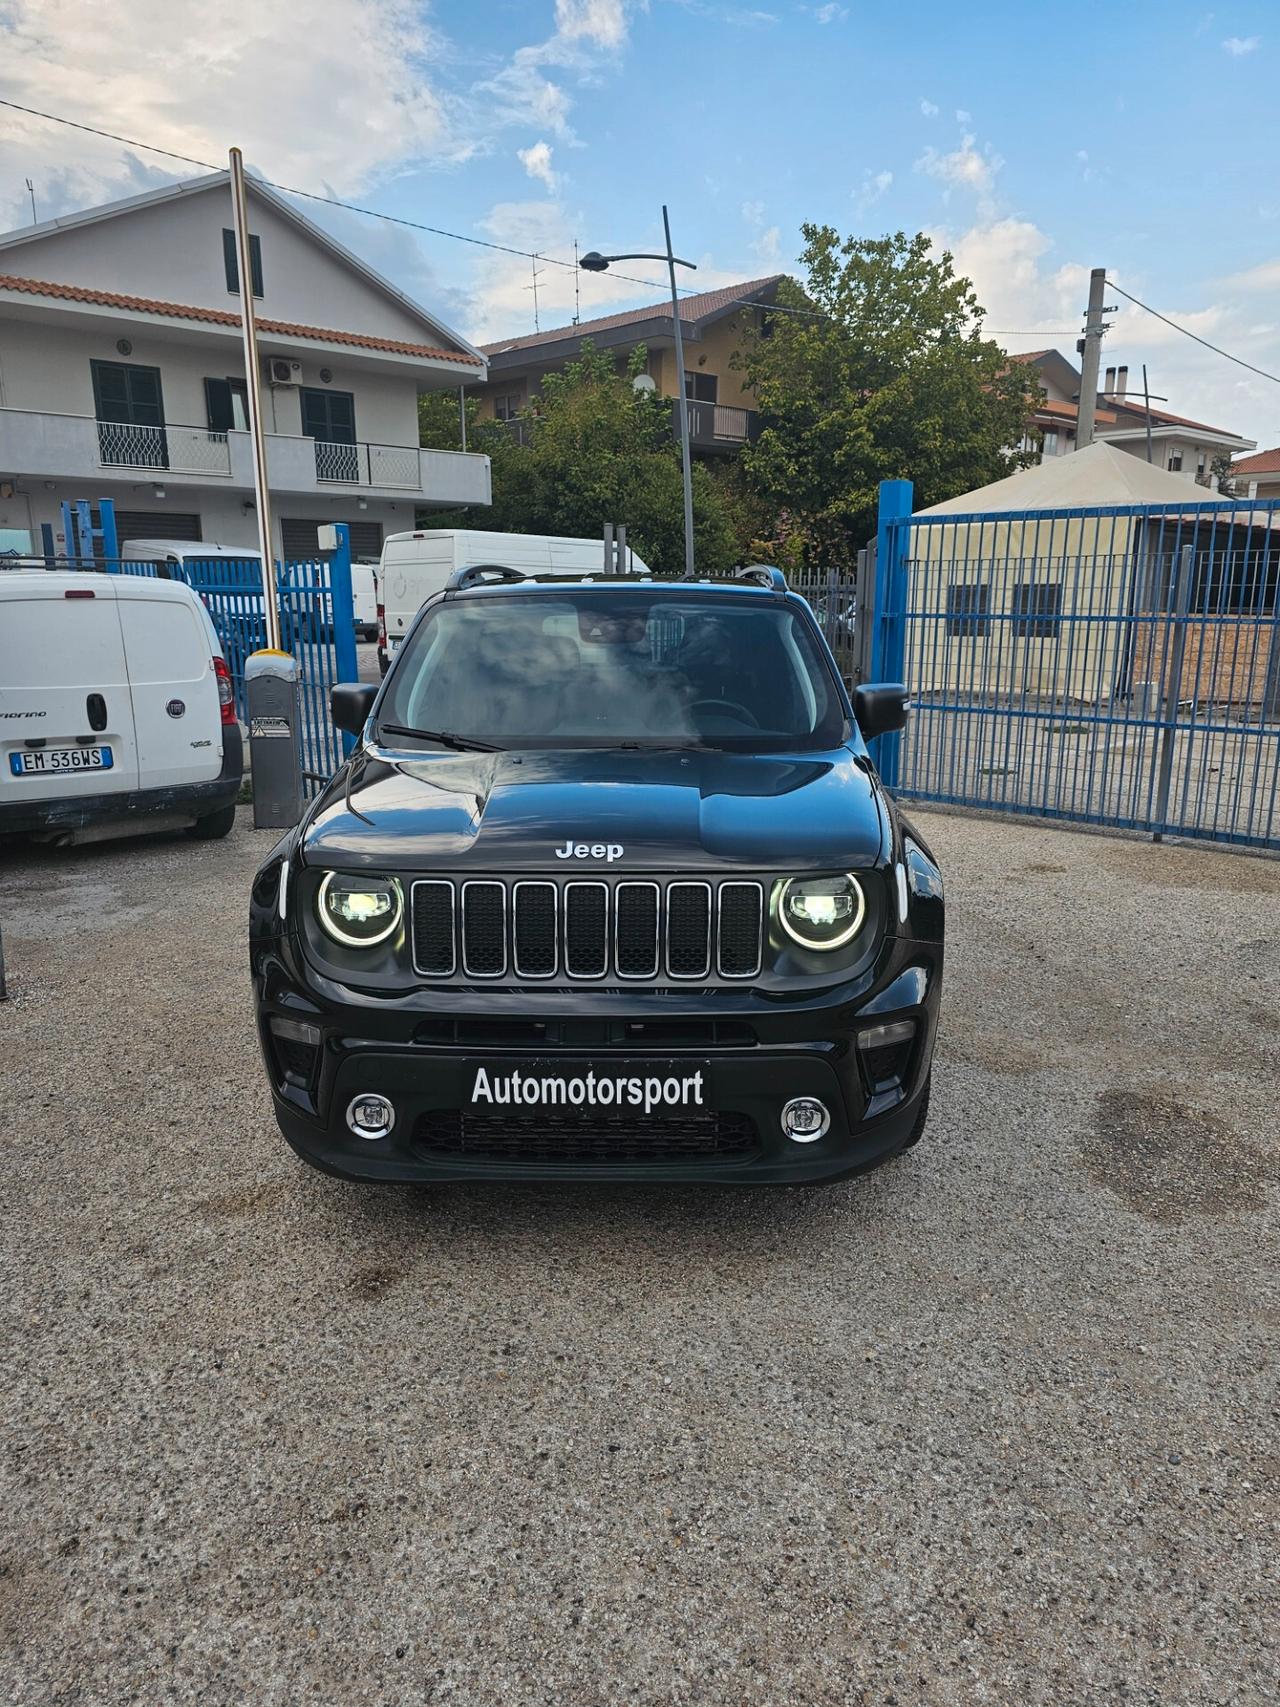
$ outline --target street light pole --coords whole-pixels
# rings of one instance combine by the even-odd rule
[[[269,482],[262,411],[247,196],[242,155],[238,146],[229,150],[229,170],[240,298],[248,422],[254,460],[254,483],[263,585],[266,643],[268,649],[279,651],[283,645],[276,587]]]
[[[668,211],[664,203],[663,216],[672,304],[676,365],[677,403],[679,413],[684,515],[685,561],[686,578],[692,581],[695,571],[690,444],[682,330],[675,271],[676,260],[672,247]]]
[[[682,468],[686,578],[693,579],[695,568],[690,447],[681,322],[675,268],[679,265],[696,271],[696,264],[675,256],[672,247],[668,210],[665,204],[662,209],[666,249],[664,254],[640,253],[605,255],[593,251],[581,257],[579,266],[586,271],[603,272],[615,261],[644,260],[665,261],[668,269],[671,293],[676,365],[677,402]]]

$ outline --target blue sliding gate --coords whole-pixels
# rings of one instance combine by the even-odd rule
[[[332,774],[354,742],[336,728],[330,717],[330,688],[337,682],[358,679],[348,527],[337,525],[338,549],[327,558],[277,564],[277,588],[283,648],[297,659],[300,672],[300,716],[303,771],[313,792]],[[180,565],[116,559],[97,562],[98,567],[125,574],[153,576],[159,573],[186,581],[199,595],[214,623],[231,676],[239,720],[247,722],[244,675],[246,657],[267,644],[264,592],[259,558],[214,557],[189,559]]]
[[[1275,849],[1280,844],[1280,504],[1208,499],[1188,480],[1187,503],[912,516],[910,483],[885,482],[878,530],[871,677],[906,681],[914,708],[906,730],[879,739],[877,757],[884,779],[900,796]]]

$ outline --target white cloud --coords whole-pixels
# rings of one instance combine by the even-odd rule
[[[891,170],[886,169],[874,174],[869,171],[864,172],[859,190],[855,194],[860,211],[864,211],[884,196],[892,185],[894,176]]]
[[[763,261],[772,264],[778,260],[780,252],[780,228],[775,225],[765,230],[752,244],[752,249]]]
[[[962,126],[966,125],[971,121],[972,115],[970,112],[964,109],[956,109],[955,116],[956,122]]]
[[[221,167],[232,140],[272,179],[348,193],[415,160],[446,161],[465,157],[470,147],[453,102],[440,91],[434,76],[439,40],[411,0],[230,0],[217,10],[186,8],[177,20],[170,0],[134,0],[126,9],[78,0],[3,0],[4,92],[18,102],[68,112],[84,123],[120,132]],[[0,150],[0,215],[23,220],[23,178],[34,177],[43,217],[131,192],[193,169],[148,153],[141,158],[117,144],[8,112]]]
[[[981,221],[965,231],[931,231],[937,247],[951,250],[958,272],[973,280],[991,335],[1013,352],[1053,347],[1078,366],[1074,348],[1087,301],[1090,267],[1085,261],[1058,257],[1050,235],[1030,221],[1009,218]],[[1103,348],[1103,366],[1128,364],[1131,384],[1141,384],[1141,364],[1147,362],[1152,389],[1168,395],[1170,411],[1270,443],[1280,438],[1280,418],[1273,385],[1237,367],[1120,297]],[[1273,365],[1274,327],[1259,323],[1247,273],[1213,285],[1215,299],[1206,305],[1182,307],[1161,297],[1159,285],[1132,274],[1119,275],[1124,287],[1180,324],[1262,367]],[[1267,288],[1260,279],[1253,289]]]
[[[987,146],[978,150],[973,133],[963,133],[958,149],[944,154],[929,146],[915,163],[916,169],[941,181],[950,187],[962,188],[985,194],[991,190],[995,177],[1004,161]]]
[[[920,110],[923,115],[927,117],[933,117],[937,116],[940,110],[938,106],[928,99],[922,98],[920,101]]]
[[[837,21],[841,21],[848,16],[847,8],[843,7],[831,0],[831,3],[822,5],[814,9],[813,16],[819,25],[825,26]]]
[[[1225,39],[1221,44],[1224,51],[1229,55],[1235,57],[1241,57],[1246,56],[1254,52],[1260,44],[1261,38],[1257,36],[1242,38],[1233,36]]]
[[[625,44],[628,33],[627,9],[624,0],[556,0],[555,17],[557,36],[567,42],[584,40],[600,48],[615,51]]]
[[[1225,281],[1226,286],[1231,289],[1247,291],[1262,290],[1280,290],[1280,257],[1257,265],[1251,268],[1228,277]]]
[[[753,226],[759,226],[763,224],[765,213],[765,203],[761,200],[745,201],[741,206],[741,215],[746,223]]]
[[[455,165],[491,148],[500,131],[522,125],[537,135],[572,140],[573,89],[626,47],[629,17],[645,0],[557,0],[553,33],[515,51],[470,88],[449,88],[439,68],[457,57],[451,44],[428,20],[424,0],[232,0],[216,11],[172,4],[172,0],[135,0],[127,7],[101,5],[99,0],[0,0],[5,93],[17,102],[72,113],[80,120],[218,167],[225,165],[228,142],[238,142],[252,168],[281,183],[347,196],[411,168]],[[30,218],[23,179],[33,177],[43,218],[192,175],[197,166],[8,113],[0,145],[0,229]]]
[[[549,193],[554,194],[558,186],[558,177],[552,167],[552,149],[544,139],[526,148],[517,150],[517,156],[529,177],[544,184]]]

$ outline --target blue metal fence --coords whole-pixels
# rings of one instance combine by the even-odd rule
[[[906,732],[879,745],[881,772],[902,796],[1277,849],[1280,842],[1280,505],[1206,500],[1189,481],[1187,504],[1085,507],[1032,512],[911,516],[898,482],[884,490],[877,562],[875,675],[907,681],[915,708]]]
[[[349,532],[344,524],[337,525],[338,548],[327,558],[276,564],[282,647],[298,660],[300,676],[300,730],[303,769],[313,789],[333,773],[351,747],[353,738],[335,728],[330,715],[330,688],[338,681],[356,681],[358,672],[352,592]],[[160,573],[183,580],[199,594],[217,631],[232,680],[238,716],[246,723],[244,671],[247,657],[268,644],[260,559],[217,556],[165,563],[117,560],[100,561],[96,566],[114,572],[145,576]]]

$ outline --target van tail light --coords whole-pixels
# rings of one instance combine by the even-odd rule
[[[221,723],[225,726],[234,725],[237,721],[232,680],[226,661],[219,655],[212,660],[218,691]]]
[[[377,644],[384,653],[387,648],[387,636],[385,610],[385,605],[379,601],[376,608],[378,635]]]

